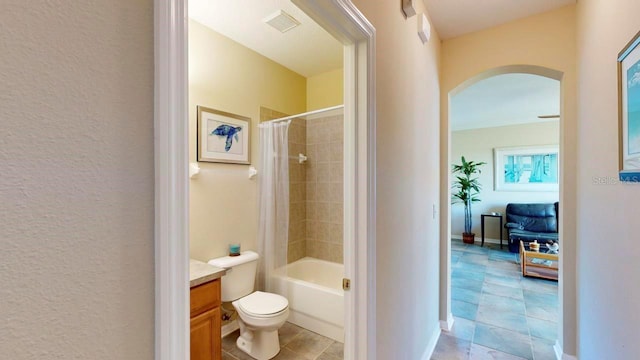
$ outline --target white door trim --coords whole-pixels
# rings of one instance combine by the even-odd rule
[[[155,238],[156,293],[155,360],[181,360],[189,358],[189,323],[188,306],[189,302],[188,273],[189,248],[188,233],[188,131],[187,114],[188,81],[187,72],[187,0],[155,0]],[[352,279],[352,290],[346,297],[347,315],[345,333],[345,359],[375,359],[375,258],[375,218],[376,214],[375,187],[375,130],[376,126],[375,95],[375,29],[349,0],[291,0],[328,31],[345,44],[345,124],[345,136],[353,136],[354,144],[345,147],[345,242],[346,276]]]
[[[155,22],[155,112],[154,117],[155,155],[155,358],[166,360],[189,359],[189,286],[188,197],[188,115],[187,110],[188,88],[187,61],[187,8],[186,0],[155,0],[154,8]]]

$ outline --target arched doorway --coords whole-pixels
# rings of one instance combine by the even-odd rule
[[[451,137],[450,110],[452,98],[469,87],[481,81],[498,75],[518,73],[536,75],[560,81],[560,114],[563,119],[566,111],[565,99],[567,87],[563,81],[566,75],[561,71],[537,65],[506,65],[485,70],[472,76],[452,87],[442,89],[443,93],[442,105],[444,114],[442,118],[441,129],[441,172],[446,175],[441,176],[441,216],[440,220],[441,236],[441,247],[440,256],[441,264],[440,311],[442,330],[449,330],[453,325],[451,294],[451,197]],[[575,159],[575,149],[565,143],[566,135],[565,124],[561,120],[560,125],[560,191],[559,195],[560,203],[570,204],[569,208],[561,206],[560,211],[560,222],[569,215],[568,219],[572,219],[567,226],[563,226],[559,228],[560,246],[560,270],[558,292],[559,297],[558,326],[558,339],[554,347],[555,353],[562,354],[564,348],[572,349],[575,345],[575,311],[571,311],[575,304],[575,231],[575,209],[570,206],[575,203],[575,193],[570,186],[567,192],[567,186],[576,182],[572,172],[573,167],[572,162],[567,159]],[[567,330],[563,329],[565,323],[569,324]],[[487,171],[491,172],[491,165]]]

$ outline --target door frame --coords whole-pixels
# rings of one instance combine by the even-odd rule
[[[563,351],[572,351],[575,347],[575,334],[576,315],[574,306],[576,297],[575,286],[575,265],[576,261],[574,235],[575,230],[567,219],[575,218],[575,208],[572,193],[574,179],[570,172],[572,148],[566,138],[568,127],[566,117],[570,111],[567,103],[568,93],[566,72],[544,66],[531,64],[519,64],[515,65],[501,65],[471,76],[442,95],[447,111],[447,116],[441,118],[441,148],[440,169],[442,174],[440,186],[441,195],[440,238],[440,317],[441,329],[449,331],[454,323],[451,307],[451,188],[451,129],[450,125],[451,109],[451,98],[473,84],[493,76],[514,73],[523,73],[541,76],[559,81],[560,85],[560,131],[559,138],[560,158],[559,199],[560,203],[559,216],[559,240],[560,247],[558,289],[559,303],[558,326],[558,338],[554,346],[554,350],[558,359],[572,357]]]
[[[189,358],[189,232],[188,121],[188,76],[187,45],[188,23],[187,0],[154,0],[155,34],[155,110],[154,118],[155,162],[155,360],[182,360]],[[349,0],[291,0],[320,25],[345,45],[344,57],[345,139],[353,139],[352,143],[345,141],[345,230],[345,276],[351,279],[352,289],[345,293],[345,359],[375,359],[376,270],[375,266],[376,164],[375,29]]]

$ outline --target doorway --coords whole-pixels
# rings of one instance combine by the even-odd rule
[[[155,122],[156,150],[156,359],[183,359],[188,357],[188,289],[187,285],[189,252],[188,231],[188,201],[189,187],[187,173],[188,128],[185,120],[187,112],[186,18],[186,0],[156,1],[155,11],[156,53],[156,118]],[[368,323],[374,319],[375,270],[373,260],[375,256],[375,198],[373,185],[375,172],[375,139],[375,135],[374,48],[375,40],[373,27],[351,3],[318,2],[306,0],[294,0],[295,4],[345,45],[344,91],[345,95],[345,139],[351,139],[353,146],[345,147],[345,195],[345,238],[354,240],[345,242],[345,258],[352,258],[344,272],[354,286],[344,295],[348,315],[345,322],[345,359],[374,358],[375,332]]]
[[[448,150],[442,156],[442,172],[449,175],[444,177],[441,185],[443,206],[441,222],[442,227],[441,242],[441,268],[442,272],[441,283],[441,309],[442,329],[449,330],[456,326],[451,314],[467,312],[467,317],[471,317],[474,324],[468,323],[463,325],[475,326],[476,316],[486,316],[479,309],[480,297],[485,295],[481,287],[475,290],[481,291],[475,299],[472,291],[457,291],[460,287],[464,288],[465,279],[453,278],[451,274],[457,270],[460,275],[460,264],[453,265],[463,256],[477,262],[470,261],[471,266],[478,265],[474,276],[478,276],[480,268],[485,269],[483,261],[488,260],[480,257],[487,256],[490,250],[486,250],[487,241],[483,247],[479,246],[481,241],[480,236],[480,213],[499,213],[504,216],[504,208],[509,201],[503,199],[499,201],[493,197],[501,195],[494,191],[495,185],[493,179],[498,172],[494,172],[495,168],[495,157],[491,150],[500,146],[496,145],[488,147],[485,152],[486,158],[468,158],[465,160],[473,160],[487,162],[482,169],[483,188],[480,197],[484,202],[485,189],[494,194],[489,195],[490,204],[483,206],[481,201],[480,206],[474,205],[474,219],[477,225],[476,245],[463,245],[461,241],[451,243],[453,238],[461,234],[461,225],[452,225],[452,221],[459,217],[455,214],[463,210],[451,206],[451,183],[454,178],[451,174],[451,165],[460,163],[460,156],[473,152],[471,148],[465,150],[461,154],[460,149],[454,150],[454,146],[473,131],[462,131],[453,136],[451,131],[455,130],[452,120],[456,97],[471,87],[491,78],[496,79],[501,76],[518,74],[524,76],[536,76],[540,81],[556,82],[558,87],[556,102],[560,111],[553,114],[544,113],[536,114],[546,118],[550,115],[559,115],[562,108],[562,87],[563,72],[537,66],[516,65],[518,66],[505,66],[489,70],[464,81],[448,93],[446,102],[448,117],[443,117],[442,138]],[[555,137],[560,149],[560,175],[557,180],[559,184],[559,192],[555,197],[549,193],[545,199],[540,198],[540,193],[528,193],[518,202],[525,203],[541,203],[547,201],[551,203],[558,200],[562,201],[563,197],[562,188],[563,174],[563,150],[564,146],[562,134],[562,123],[554,125],[550,124],[542,125],[547,131],[555,129],[556,133]],[[555,315],[554,329],[544,334],[538,333],[536,335],[545,337],[545,351],[550,354],[557,350],[558,345],[555,339],[562,339],[563,314],[561,289],[563,284],[562,271],[560,271],[559,285],[553,298],[559,302]],[[503,327],[511,327],[511,331],[517,330],[529,334],[530,330],[525,327],[521,328],[517,324],[527,317],[526,310],[523,305],[521,314],[519,308],[515,315],[507,319],[493,319],[496,323],[500,322]],[[487,229],[488,237],[498,240],[501,236],[498,227],[504,224],[495,225],[490,221],[494,218],[488,218],[486,226],[492,226],[496,229]],[[498,131],[485,130],[485,134],[475,134],[475,142],[487,141]],[[514,257],[509,269],[502,269],[498,271],[510,271],[516,276],[519,269],[518,260],[518,254],[513,254]],[[500,289],[500,285],[511,285],[509,284],[502,284],[498,281],[491,281],[489,285],[493,288],[486,297],[495,296],[491,292],[504,290],[509,288]],[[548,313],[543,316],[537,314],[538,317],[542,317],[541,321],[537,318],[532,317],[532,322],[536,325],[549,325]],[[505,301],[507,308],[521,301]],[[482,281],[471,281],[466,285],[482,285]],[[504,293],[499,295],[518,297],[513,291],[508,294]],[[560,225],[560,239],[563,239],[563,227]],[[490,339],[481,339],[480,343],[490,343]],[[499,250],[499,245],[490,244],[489,246]],[[532,356],[525,353],[513,354],[523,356]],[[529,348],[533,350],[537,346],[529,344]],[[560,256],[560,263],[562,268],[562,250]],[[464,319],[458,323],[464,324],[468,319]],[[498,251],[493,256],[501,256]],[[520,281],[514,281],[514,287]],[[548,339],[550,333],[554,339]],[[510,258],[509,252],[504,256]],[[521,303],[525,306],[525,298]],[[554,141],[547,141],[548,145]],[[531,128],[525,131],[532,132]],[[502,229],[505,234],[506,238],[506,230]],[[465,295],[468,301],[464,301]],[[502,259],[495,258],[492,260],[498,260]],[[514,144],[507,144],[513,147]],[[495,273],[502,276],[502,273]],[[486,323],[481,326],[488,326]],[[455,158],[451,154],[456,154]],[[498,265],[498,261],[493,262]],[[474,340],[469,337],[469,341]]]

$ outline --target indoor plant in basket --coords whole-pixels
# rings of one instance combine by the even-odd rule
[[[465,225],[464,224],[463,242],[473,244],[475,236],[472,232],[472,218],[471,207],[472,203],[480,201],[478,195],[482,186],[475,175],[481,173],[480,168],[486,162],[479,162],[469,161],[468,163],[463,155],[461,158],[461,164],[453,164],[452,168],[452,172],[456,175],[456,179],[453,183],[452,192],[452,203],[460,203],[464,204]]]

